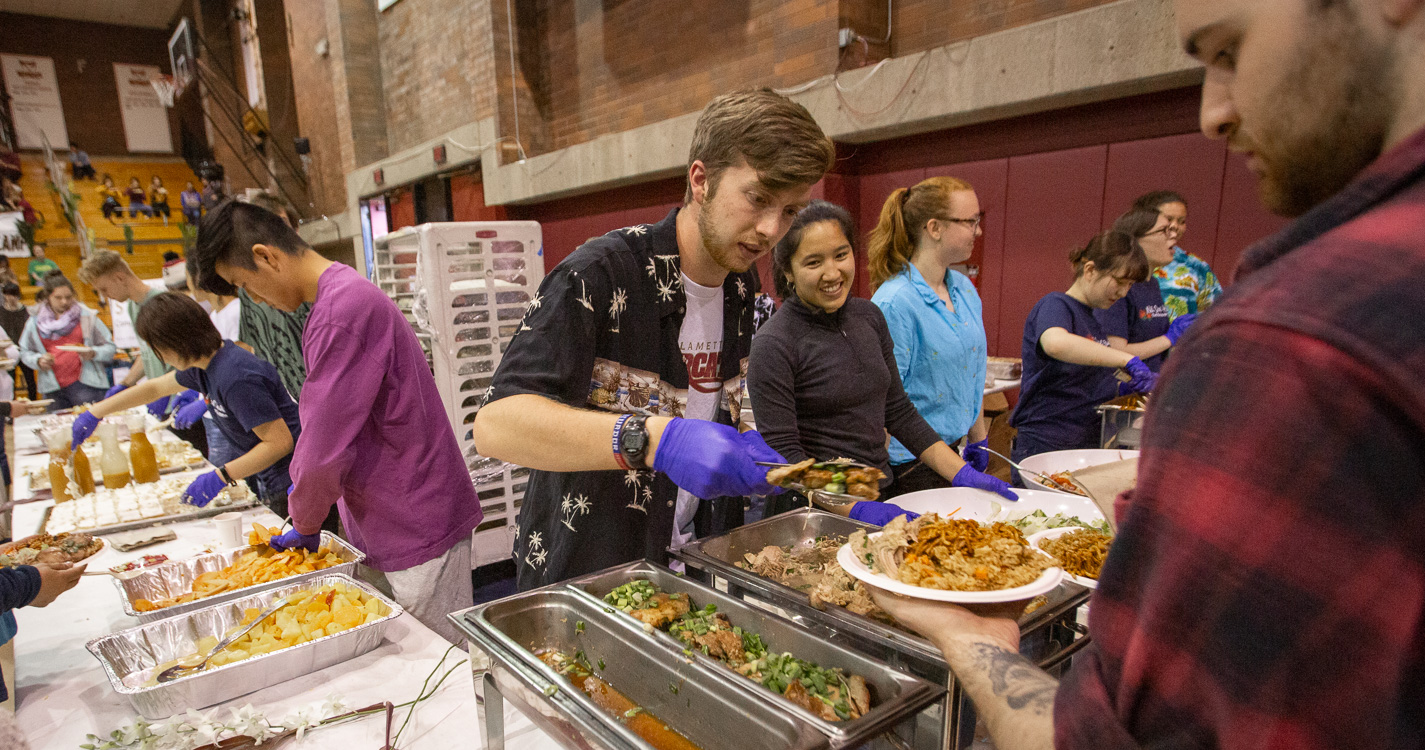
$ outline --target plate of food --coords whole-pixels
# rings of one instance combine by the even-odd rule
[[[1027,538],[1032,546],[1050,555],[1065,572],[1065,576],[1075,583],[1090,588],[1096,588],[1101,568],[1112,543],[1112,536],[1098,529],[1079,527],[1058,527],[1033,534]]]
[[[1028,457],[1019,462],[1023,468],[1047,476],[1053,483],[1044,482],[1027,473],[1020,474],[1026,483],[1063,493],[1086,496],[1074,482],[1070,475],[1073,471],[1109,463],[1136,458],[1140,455],[1138,450],[1092,449],[1047,452]]]
[[[92,562],[94,557],[107,548],[107,542],[102,538],[79,532],[55,534],[38,534],[0,546],[0,567],[6,567],[44,563],[69,563]]]
[[[905,596],[964,604],[982,604],[1024,601],[1053,590],[1061,581],[1063,572],[1047,553],[1030,546],[1021,532],[1004,523],[985,524],[967,519],[950,519],[931,513],[908,522],[903,515],[890,522],[879,532],[855,531],[838,553],[838,563],[852,576],[868,584]]]
[[[991,492],[970,488],[938,488],[899,495],[890,502],[915,513],[935,513],[960,519],[969,519],[987,523],[998,521],[1013,522],[1026,535],[1051,527],[1046,525],[1035,528],[1018,523],[1021,518],[1040,513],[1045,517],[1061,516],[1082,518],[1083,522],[1072,524],[1082,526],[1100,522],[1104,516],[1091,499],[1040,489],[1014,489],[1019,501],[1009,501]]]
[[[54,348],[59,351],[79,353],[90,352],[94,351],[93,347],[82,345],[56,345]]]

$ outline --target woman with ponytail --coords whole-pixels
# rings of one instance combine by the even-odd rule
[[[870,235],[869,264],[875,304],[881,309],[890,330],[899,374],[912,403],[946,443],[955,447],[964,439],[963,459],[981,473],[988,467],[987,430],[982,410],[987,351],[980,298],[969,278],[950,267],[968,260],[981,233],[982,212],[971,184],[953,177],[935,177],[893,192],[885,202],[877,225]],[[943,476],[928,467],[894,438],[889,448],[897,493],[949,486]]]
[[[1112,307],[1134,284],[1148,279],[1150,264],[1134,236],[1110,229],[1069,254],[1076,278],[1067,292],[1053,292],[1038,301],[1026,320],[1022,349],[1023,379],[1020,399],[1010,421],[1018,431],[1011,456],[1017,461],[1029,456],[1052,451],[1099,447],[1100,420],[1095,408],[1118,395],[1113,369],[1122,367],[1132,378],[1129,387],[1135,392],[1150,393],[1157,377],[1137,356],[1112,348],[1094,312]]]

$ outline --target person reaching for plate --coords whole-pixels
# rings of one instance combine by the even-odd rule
[[[202,508],[227,487],[249,477],[257,477],[259,499],[278,516],[288,516],[287,492],[292,451],[301,430],[297,405],[290,398],[272,366],[232,342],[223,339],[200,304],[184,294],[166,292],[150,298],[140,310],[135,323],[136,333],[153,347],[166,365],[176,369],[105,398],[74,419],[71,444],[76,447],[91,435],[104,416],[190,390],[202,395],[178,413],[193,424],[202,418],[201,404],[206,403],[224,436],[232,443],[239,456],[196,478],[185,491],[186,501]]]

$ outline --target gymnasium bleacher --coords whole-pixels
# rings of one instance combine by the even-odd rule
[[[95,189],[102,182],[86,180],[71,183],[73,190],[79,194],[79,212],[96,248],[108,248],[124,254],[129,264],[141,278],[161,277],[163,252],[168,251],[183,252],[182,219],[179,196],[188,180],[199,186],[199,180],[181,159],[158,157],[108,157],[92,156],[91,160],[99,178],[108,172],[121,190],[127,187],[130,177],[137,177],[146,189],[153,175],[159,176],[168,190],[172,215],[165,225],[163,218],[129,217],[127,210],[111,221],[104,218],[101,208],[102,201]],[[46,254],[74,281],[81,300],[90,307],[97,307],[98,299],[92,288],[78,282],[77,271],[81,263],[79,243],[64,218],[57,195],[49,189],[47,171],[42,156],[26,154],[21,157],[22,173],[20,184],[27,199],[45,218],[44,226],[36,232],[36,242],[45,246]],[[32,301],[36,288],[29,284],[24,259],[11,259],[11,266],[22,281],[22,295],[27,302]],[[131,231],[131,244],[126,238],[126,227]]]

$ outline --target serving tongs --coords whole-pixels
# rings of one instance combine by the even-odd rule
[[[1000,458],[1024,475],[1028,475],[1036,479],[1049,486],[1058,486],[1058,483],[1042,473],[1027,469],[1022,466],[1008,457],[993,450],[987,447],[983,447],[985,451]]]
[[[165,683],[203,669],[214,656],[228,647],[279,610],[305,596],[310,597],[309,592],[298,592],[281,599],[259,615],[250,623],[223,639],[200,661],[188,660],[187,664],[180,663],[161,672],[156,679],[156,683]]]
[[[788,481],[778,486],[796,491],[807,497],[810,501],[827,510],[843,509],[868,499],[863,497],[842,493],[829,492],[822,489],[812,489],[799,482]],[[834,467],[842,470],[856,468],[867,469],[876,468],[847,459],[837,459],[829,461],[818,461],[812,467]],[[794,465],[789,463],[767,462],[757,461],[756,465],[766,468],[783,468]]]

